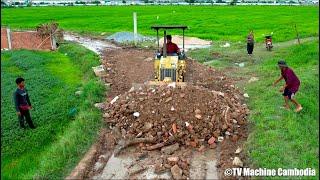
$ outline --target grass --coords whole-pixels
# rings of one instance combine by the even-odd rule
[[[66,176],[76,164],[87,150],[97,136],[97,132],[101,125],[101,113],[92,105],[103,100],[105,88],[98,79],[94,77],[91,67],[99,64],[99,58],[92,52],[78,45],[68,43],[62,45],[58,52],[45,52],[21,50],[1,52],[1,59],[1,137],[2,141],[1,150],[1,178],[6,179],[30,179],[35,178],[56,179],[60,179]],[[26,80],[26,86],[29,91],[30,97],[34,108],[31,112],[33,120],[38,128],[34,130],[29,129],[25,131],[19,128],[17,118],[13,107],[12,94],[16,87],[14,81],[17,76],[23,76]],[[74,96],[76,90],[82,90],[83,94],[79,97]],[[68,112],[75,108],[77,112],[74,117]]]
[[[205,39],[223,41],[231,41],[235,42],[240,41],[244,42],[249,29],[253,29],[255,33],[256,41],[261,42],[264,40],[264,34],[274,33],[274,41],[284,41],[296,38],[296,32],[294,27],[295,23],[301,37],[318,36],[319,14],[319,9],[315,6],[221,6],[129,6],[120,7],[118,6],[106,6],[94,7],[82,6],[80,7],[38,7],[16,8],[5,8],[0,10],[2,15],[1,22],[2,25],[9,26],[14,29],[33,29],[40,23],[46,23],[52,20],[57,21],[63,29],[84,34],[90,34],[99,35],[102,33],[109,34],[121,31],[132,31],[133,27],[132,16],[133,11],[138,13],[138,32],[145,35],[157,35],[154,31],[150,29],[150,26],[156,24],[186,24],[190,28],[186,32],[186,36],[193,36]],[[182,34],[179,30],[172,32]]]
[[[251,72],[259,72],[259,81],[246,85],[247,92],[250,96],[249,105],[250,109],[252,109],[250,119],[254,124],[253,132],[250,135],[247,143],[249,156],[251,160],[252,166],[270,168],[310,168],[319,169],[319,100],[319,41],[314,41],[298,46],[298,45],[279,51],[273,58],[269,58],[260,64],[252,68]],[[275,65],[280,58],[284,58],[300,79],[301,83],[301,87],[295,97],[302,105],[304,108],[302,112],[297,114],[293,112],[293,106],[291,106],[291,111],[286,111],[278,107],[284,104],[282,96],[278,91],[280,85],[275,88],[269,86],[279,76],[279,71]],[[317,171],[317,178],[319,178],[319,171]]]
[[[246,55],[246,51],[244,46],[240,44],[233,44],[232,49],[216,47],[206,49],[196,50],[189,52],[190,56],[208,65],[210,65],[222,70],[228,69],[225,73],[233,77],[243,79],[236,84],[250,96],[246,103],[248,104],[251,111],[249,119],[252,126],[248,140],[245,145],[245,150],[248,155],[250,166],[254,168],[267,168],[271,169],[284,168],[312,168],[317,170],[317,177],[305,179],[319,179],[319,173],[319,104],[319,41],[316,39],[305,42],[300,45],[296,45],[285,43],[280,43],[272,52],[268,52],[259,45],[254,52],[254,57],[250,58]],[[289,66],[295,71],[301,82],[301,87],[295,97],[302,105],[305,108],[298,114],[293,112],[294,107],[291,103],[291,111],[286,111],[280,108],[284,103],[282,95],[278,91],[282,85],[282,81],[278,86],[273,88],[271,85],[280,75],[280,71],[276,65],[279,59],[285,59]],[[238,62],[244,62],[246,67],[240,68],[234,64]],[[258,78],[258,81],[250,83],[247,82],[253,76]],[[219,57],[211,55],[219,53]],[[229,70],[231,66],[233,70]]]

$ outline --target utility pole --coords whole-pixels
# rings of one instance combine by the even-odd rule
[[[134,42],[136,46],[137,44],[137,13],[135,12],[133,13],[133,17],[134,31]]]

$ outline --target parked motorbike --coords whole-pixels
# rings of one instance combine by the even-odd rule
[[[266,47],[268,51],[271,51],[272,47],[273,49],[272,40],[272,36],[271,35],[267,35],[266,37],[265,35],[265,41]]]

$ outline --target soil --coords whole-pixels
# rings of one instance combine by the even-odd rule
[[[124,48],[119,49],[114,49],[105,51],[104,56],[105,60],[103,62],[107,70],[107,74],[104,78],[105,82],[111,83],[111,88],[107,95],[111,99],[118,95],[122,94],[126,92],[131,88],[133,83],[144,83],[145,81],[152,80],[153,76],[153,63],[152,59],[153,55],[153,52],[149,50],[140,49]]]

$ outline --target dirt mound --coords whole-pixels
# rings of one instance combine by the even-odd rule
[[[111,88],[107,96],[111,99],[118,95],[124,93],[130,89],[133,83],[144,83],[145,81],[152,80],[154,75],[152,56],[153,58],[153,51],[141,49],[122,48],[118,50],[107,50],[104,54],[104,58],[108,60],[103,62],[106,68],[108,74],[104,78],[105,82],[111,83]]]
[[[245,119],[248,112],[247,106],[241,105],[237,96],[215,91],[210,91],[205,88],[190,85],[186,87],[170,87],[165,86],[153,88],[144,87],[124,94],[113,104],[109,104],[106,109],[106,121],[119,128],[124,138],[141,137],[157,137],[156,143],[167,142],[170,138],[172,143],[177,142],[181,145],[190,145],[196,147],[212,138],[209,144],[217,142],[219,137],[221,138],[226,135],[230,136],[237,141],[238,135],[238,128],[245,123]],[[188,105],[193,104],[193,106]]]
[[[224,173],[218,169],[232,168],[232,157],[235,150],[247,136],[247,126],[246,117],[248,113],[247,107],[242,103],[244,99],[240,91],[234,85],[235,80],[228,77],[220,71],[205,66],[191,59],[186,60],[187,70],[185,78],[188,86],[183,87],[162,86],[158,87],[135,86],[136,83],[142,84],[153,79],[153,63],[152,58],[153,50],[124,48],[116,50],[106,50],[104,54],[107,75],[103,78],[106,82],[111,84],[111,88],[108,92],[108,99],[104,107],[104,116],[106,124],[117,139],[113,143],[115,147],[113,153],[124,160],[137,154],[147,154],[147,158],[140,158],[139,162],[141,166],[151,166],[144,172],[130,177],[144,178],[145,173],[152,171],[157,174],[165,172],[180,179],[191,178],[198,173],[194,171],[199,166],[191,164],[198,158],[193,152],[207,152],[208,148],[217,153],[217,166],[220,176]],[[110,163],[101,173],[91,169],[90,176],[104,177],[110,175]],[[131,145],[133,152],[129,151]],[[129,171],[124,167],[124,171]]]
[[[194,86],[190,84],[184,87],[175,86],[175,82],[166,86],[148,87],[144,86],[137,89],[132,88],[127,92],[123,94],[107,105],[105,109],[105,121],[120,133],[122,138],[128,140],[127,144],[139,144],[140,150],[152,150],[159,149],[166,154],[175,154],[171,159],[166,157],[162,160],[166,165],[172,161],[178,164],[178,168],[183,168],[183,177],[189,177],[189,164],[185,164],[175,159],[175,157],[183,157],[176,150],[182,147],[186,149],[191,148],[196,148],[203,149],[207,147],[211,148],[215,148],[218,142],[226,138],[230,139],[235,142],[242,136],[240,128],[246,124],[246,117],[249,111],[246,106],[241,104],[239,98],[234,94],[211,90],[198,86]],[[173,166],[167,166],[163,168],[169,169]]]

